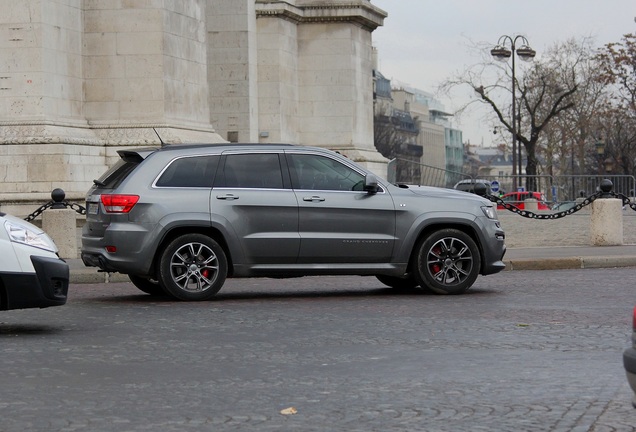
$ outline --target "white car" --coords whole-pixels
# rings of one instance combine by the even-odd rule
[[[69,281],[69,269],[68,264],[59,258],[57,247],[51,238],[43,231],[37,227],[21,219],[0,212],[0,310],[5,310],[29,308],[41,308],[66,304]]]

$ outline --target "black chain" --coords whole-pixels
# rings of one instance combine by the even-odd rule
[[[65,201],[64,204],[74,210],[79,214],[84,215],[86,215],[87,211],[85,207],[79,204],[73,203],[69,203]]]
[[[572,214],[577,212],[600,197],[608,195],[600,191],[586,198],[581,202],[569,209],[555,213],[545,213],[539,214],[526,210],[522,210],[511,204],[505,202],[497,196],[491,195],[486,196],[489,200],[506,209],[523,217],[534,219],[548,219],[546,220],[558,219]],[[621,198],[623,201],[624,206],[626,199],[628,204],[630,199],[621,194]],[[610,191],[609,195],[616,197],[620,195]],[[629,204],[632,209],[636,210],[636,204]]]
[[[56,201],[49,201],[49,202],[41,206],[33,212],[23,219],[27,221],[32,221],[38,217],[42,213],[47,209],[52,207],[55,205],[62,205],[66,208],[70,208],[74,210],[78,213],[82,215],[86,215],[86,208],[78,204],[72,203],[67,202],[69,201],[54,202]]]
[[[623,206],[629,206],[632,210],[636,211],[636,203],[632,203],[630,199],[630,198],[623,194],[619,193],[612,193],[614,192],[610,193],[616,198],[618,198],[622,200]]]
[[[621,199],[623,206],[629,206],[632,210],[636,211],[636,203],[631,202],[630,198],[623,194],[614,192],[613,191],[607,192],[600,191],[584,199],[584,200],[570,209],[561,212],[553,213],[547,213],[539,214],[526,210],[522,210],[511,204],[505,202],[498,197],[493,195],[485,196],[491,201],[501,206],[505,209],[524,217],[535,219],[558,219],[577,212],[597,199],[601,197],[609,197]]]

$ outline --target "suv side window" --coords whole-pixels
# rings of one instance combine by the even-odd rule
[[[252,154],[228,154],[222,171],[217,182],[215,182],[215,186],[219,187],[240,188],[254,188],[283,189],[283,179],[279,155],[274,153],[254,153]]]
[[[172,161],[163,172],[155,184],[158,187],[204,187],[208,188],[212,186],[216,170],[219,160],[219,156],[193,156],[179,158]]]
[[[343,164],[333,159],[324,156],[304,154],[288,154],[291,160],[292,182],[293,189],[318,190],[355,191],[364,191],[364,176],[358,172]]]

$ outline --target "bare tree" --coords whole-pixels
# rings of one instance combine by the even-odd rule
[[[584,59],[583,52],[573,56],[573,50],[554,49],[542,54],[541,58],[529,63],[520,63],[513,83],[510,65],[506,63],[500,63],[486,56],[486,47],[482,46],[484,53],[482,62],[469,68],[459,76],[444,83],[441,90],[448,90],[459,85],[471,86],[477,96],[473,101],[481,102],[489,107],[500,128],[511,134],[515,133],[516,140],[524,146],[527,158],[526,171],[526,189],[531,190],[536,189],[536,179],[538,163],[537,156],[537,148],[549,125],[566,112],[575,106],[574,96],[579,88],[583,78],[578,70],[579,63]],[[519,127],[513,127],[510,111],[512,86],[514,86],[517,99]]]
[[[618,164],[617,171],[624,174],[634,175],[636,159],[636,34],[626,34],[620,42],[607,44],[599,52],[597,58],[600,66],[602,81],[607,85],[608,95],[606,110],[600,129],[606,145],[606,155]]]
[[[590,167],[597,163],[598,158],[589,158],[595,154],[594,145],[598,138],[599,119],[604,111],[605,101],[605,86],[599,78],[599,68],[595,50],[592,39],[584,38],[580,40],[571,39],[563,43],[557,43],[548,50],[552,65],[551,70],[557,75],[555,82],[564,82],[574,75],[578,89],[570,98],[571,108],[565,111],[546,126],[540,144],[545,152],[545,162],[550,165],[549,174],[569,174],[573,176],[568,184],[558,185],[566,188],[567,199],[573,199],[586,187],[580,175],[596,171]]]
[[[515,128],[512,124],[512,120],[507,117],[497,103],[483,87],[474,87],[476,91],[484,102],[490,106],[504,128],[515,135],[518,142],[523,143],[526,151],[527,160],[526,167],[526,190],[536,190],[537,161],[536,150],[542,132],[550,122],[563,112],[573,107],[574,103],[571,98],[578,88],[578,83],[574,71],[568,76],[561,76],[554,71],[555,65],[550,62],[537,62],[533,62],[533,67],[524,77],[520,83],[517,79],[512,85],[518,86],[519,102],[519,128]]]
[[[374,117],[374,143],[377,150],[385,157],[389,159],[396,159],[395,178],[396,182],[412,183],[416,184],[420,182],[421,174],[420,159],[422,155],[420,146],[415,145],[416,139],[419,132],[415,127],[414,129],[415,124],[408,113],[392,109],[390,116],[385,114],[376,114]]]

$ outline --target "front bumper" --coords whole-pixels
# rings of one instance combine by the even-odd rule
[[[625,350],[623,354],[623,360],[624,366],[626,373],[628,382],[634,394],[632,400],[632,404],[636,409],[636,347],[632,347]]]
[[[506,266],[503,260],[506,253],[505,234],[498,221],[494,221],[490,219],[481,218],[482,222],[480,226],[484,227],[478,232],[483,236],[480,239],[482,248],[483,260],[481,271],[481,275],[490,275],[504,270]]]
[[[67,300],[69,281],[69,268],[67,263],[58,258],[38,256],[30,256],[31,261],[36,273],[4,273],[0,275],[6,292],[6,303],[3,307],[7,310],[29,308],[41,308],[64,305]]]

